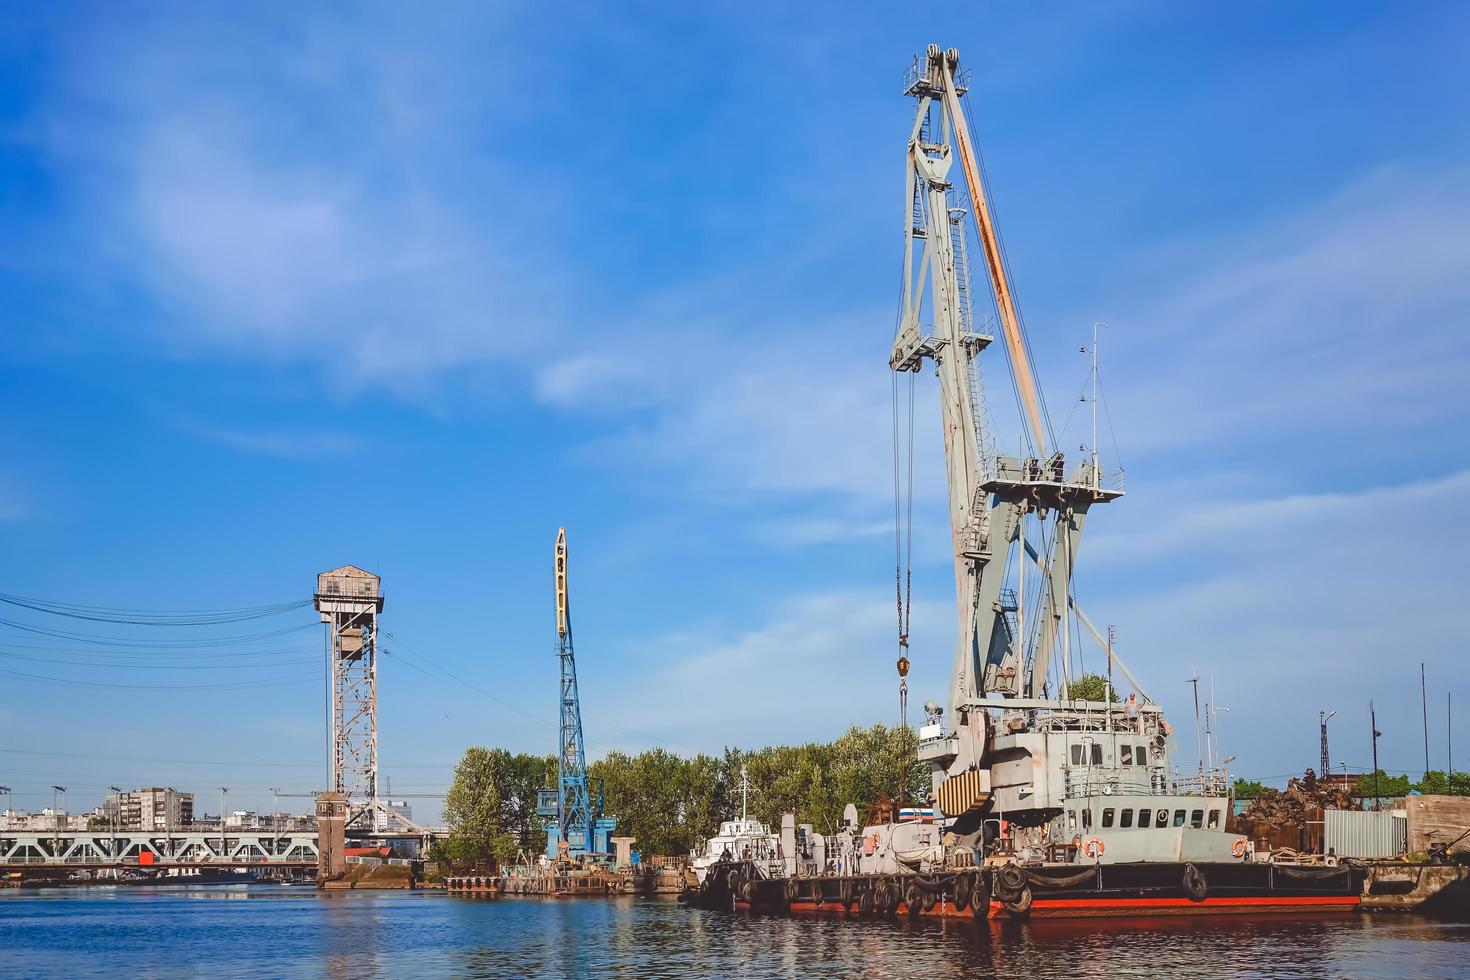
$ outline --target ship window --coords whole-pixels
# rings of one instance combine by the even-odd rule
[[[1093,765],[1102,765],[1103,761],[1103,753],[1101,744],[1094,742],[1091,747],[1091,761]]]
[[[1119,750],[1120,756],[1119,761],[1119,765],[1126,766],[1132,764],[1132,746],[1128,744],[1122,744]]]
[[[1085,832],[1091,828],[1091,813],[1090,808],[1085,808],[1081,811],[1082,821],[1082,828]]]
[[[1150,826],[1152,811],[1147,808],[1143,808],[1138,811],[1138,827],[1147,829]]]
[[[1186,815],[1186,811],[1182,809],[1178,809],[1174,811],[1173,827],[1182,827],[1185,825]]]
[[[1192,811],[1190,821],[1191,826],[1198,829],[1203,827],[1204,817],[1204,811],[1199,809]]]
[[[1167,809],[1158,809],[1156,817],[1156,827],[1166,827],[1168,824],[1169,814]]]
[[[1208,827],[1212,829],[1218,828],[1219,824],[1220,810],[1216,809],[1210,809],[1208,816]]]
[[[1081,766],[1084,762],[1084,754],[1085,746],[1078,744],[1071,745],[1071,761],[1074,766]]]
[[[1138,766],[1147,766],[1147,751],[1144,745],[1140,745],[1136,747],[1135,761]]]
[[[1120,814],[1120,827],[1125,829],[1132,828],[1134,812],[1132,809],[1123,809]]]
[[[1113,826],[1114,822],[1115,812],[1114,808],[1109,807],[1102,810],[1102,821],[1101,826],[1104,828],[1109,828]]]

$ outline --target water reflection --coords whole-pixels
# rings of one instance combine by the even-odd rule
[[[1470,926],[1396,917],[1343,916],[1290,922],[1249,917],[915,923],[766,918],[698,911],[667,901],[627,898],[608,900],[468,899],[436,893],[350,891],[331,893],[266,886],[247,889],[153,889],[0,891],[0,974],[23,976],[114,976],[118,962],[143,975],[322,976],[334,977],[463,976],[811,977],[852,976],[996,977],[1049,976],[1132,978],[1383,976],[1470,977]]]

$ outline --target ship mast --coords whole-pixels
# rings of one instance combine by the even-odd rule
[[[919,757],[935,765],[936,799],[944,813],[955,817],[978,810],[989,798],[989,772],[982,762],[989,737],[988,707],[1028,708],[1060,703],[1047,697],[1052,652],[1060,641],[1065,653],[1071,616],[1092,628],[1071,601],[1071,579],[1082,529],[1090,505],[1119,497],[1122,491],[1103,487],[1092,456],[1067,473],[1062,453],[1046,454],[1051,434],[971,137],[960,99],[966,90],[957,52],[930,45],[921,63],[917,58],[905,92],[918,101],[907,149],[904,213],[904,273],[901,314],[889,366],[895,371],[918,372],[926,359],[933,361],[938,379],[948,487],[958,619],[949,693],[950,732],[935,735],[939,712],[931,711]],[[1029,451],[1024,457],[994,456],[980,381],[980,354],[994,338],[974,328],[970,314],[965,215],[973,219],[1022,414]],[[1024,563],[1033,562],[1040,573],[1035,604],[1004,589],[1014,555],[1017,579],[1025,587]],[[949,174],[957,156],[969,201],[959,196]],[[1070,664],[1062,662],[1060,695],[1066,698]],[[1034,540],[1023,531],[1029,517],[1043,527]],[[1031,615],[1011,617],[1026,608]]]

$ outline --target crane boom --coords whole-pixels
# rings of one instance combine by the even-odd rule
[[[590,800],[578,686],[570,618],[567,576],[568,551],[565,528],[559,528],[555,548],[555,582],[557,613],[557,647],[560,664],[560,739],[558,759],[558,805],[559,841],[573,854],[593,852],[594,846],[595,817]]]
[[[1013,296],[1000,251],[998,233],[990,211],[964,114],[960,105],[949,56],[941,59],[944,84],[943,97],[954,131],[953,142],[961,163],[973,205],[973,214],[988,270],[1015,379],[1038,456],[1045,456],[1046,446],[1039,391],[1026,349]]]

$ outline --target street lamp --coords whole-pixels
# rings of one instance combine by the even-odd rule
[[[271,790],[273,797],[273,802],[271,818],[272,829],[280,830],[279,809],[279,797],[281,790],[273,786]]]
[[[227,786],[220,786],[221,800],[220,826],[222,838],[226,828],[227,800],[229,789]]]
[[[122,789],[116,786],[110,786],[109,789],[115,795],[114,804],[110,809],[110,814],[112,830],[115,837],[118,833],[120,821],[120,813]]]

